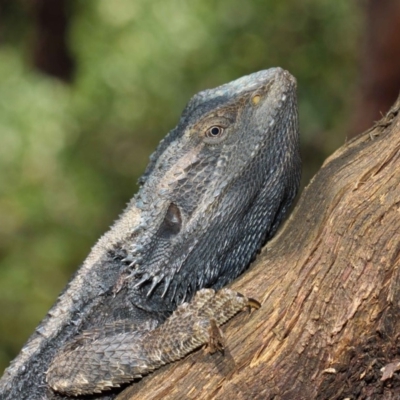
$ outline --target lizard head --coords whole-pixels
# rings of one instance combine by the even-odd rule
[[[300,166],[295,79],[279,67],[255,73],[214,89],[202,91],[190,100],[178,124],[158,146],[141,181],[141,189],[111,229],[100,239],[50,311],[5,374],[7,385],[15,387],[18,393],[29,392],[30,398],[55,398],[60,396],[48,393],[44,372],[60,347],[84,331],[94,330],[101,335],[103,324],[123,320],[115,326],[122,331],[126,324],[133,324],[141,331],[148,331],[166,318],[179,302],[190,299],[198,289],[207,287],[217,289],[230,282],[246,269],[259,249],[274,233],[297,192],[300,175]]]
[[[134,288],[142,287],[147,293],[165,296],[178,303],[189,297],[201,287],[219,287],[232,280],[245,269],[267,238],[275,232],[279,222],[290,205],[296,193],[300,175],[296,94],[296,81],[290,74],[279,67],[255,73],[219,87],[201,92],[192,98],[183,112],[178,126],[167,135],[151,158],[150,163],[141,181],[142,187],[134,201],[135,206],[142,210],[142,232],[134,238],[134,245],[128,243],[132,272],[130,276]]]

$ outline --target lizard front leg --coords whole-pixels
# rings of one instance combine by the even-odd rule
[[[191,302],[181,304],[166,322],[153,329],[146,328],[139,330],[135,327],[121,329],[118,323],[102,327],[101,335],[98,330],[85,332],[59,352],[52,362],[47,372],[47,382],[54,390],[70,395],[76,395],[98,393],[140,377],[166,364],[180,359],[205,344],[212,343],[215,348],[220,349],[221,345],[220,340],[215,338],[212,332],[246,307],[260,307],[257,302],[229,289],[223,289],[217,292],[211,289],[204,289],[199,291]],[[216,347],[215,340],[220,341]]]

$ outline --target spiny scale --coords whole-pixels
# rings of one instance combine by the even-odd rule
[[[190,303],[183,303],[164,324],[153,330],[142,332],[137,331],[117,333],[114,325],[103,327],[109,334],[105,337],[100,339],[92,340],[87,336],[84,345],[76,344],[71,344],[57,355],[47,372],[47,382],[53,389],[68,395],[76,395],[98,393],[147,374],[157,368],[180,359],[197,348],[209,342],[211,320],[219,327],[241,310],[250,306],[258,308],[258,303],[228,289],[222,289],[217,292],[211,289],[201,289]],[[66,374],[66,369],[72,373]],[[83,339],[77,338],[78,343]],[[87,368],[80,368],[83,364]]]
[[[217,290],[228,284],[246,270],[264,243],[273,236],[296,195],[300,178],[300,163],[295,78],[280,68],[272,68],[249,75],[214,89],[205,90],[192,98],[183,112],[179,123],[159,144],[140,182],[141,188],[111,229],[100,239],[41,324],[0,381],[0,398],[6,400],[45,399],[56,400],[67,398],[57,390],[72,393],[96,393],[121,384],[181,357],[208,339],[204,329],[215,319],[220,325],[230,314],[231,301],[222,301],[220,309]],[[210,302],[196,310],[202,294],[212,293]],[[91,396],[99,400],[113,399],[114,391]],[[212,289],[197,296],[193,302],[178,306],[206,287]],[[233,294],[232,304],[241,306],[243,299]],[[129,328],[121,332],[121,325]],[[224,290],[220,296],[228,296]]]

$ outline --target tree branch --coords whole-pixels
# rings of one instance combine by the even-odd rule
[[[132,385],[118,396],[118,400],[157,399],[331,399],[355,398],[392,399],[400,397],[400,381],[396,367],[400,357],[400,341],[398,335],[400,322],[400,103],[400,97],[388,114],[371,129],[346,144],[328,159],[303,193],[295,210],[276,238],[266,246],[251,269],[233,284],[232,288],[261,301],[262,307],[250,315],[242,313],[224,326],[227,348],[225,354],[210,355],[200,350],[180,362],[168,366]]]

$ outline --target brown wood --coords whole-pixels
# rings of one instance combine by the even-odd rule
[[[243,312],[223,327],[227,348],[224,355],[198,351],[181,361],[163,368],[129,387],[119,396],[118,400],[177,399],[264,399],[400,399],[399,361],[400,354],[400,133],[399,99],[386,117],[372,129],[349,142],[329,158],[303,193],[295,210],[276,238],[268,244],[251,269],[231,286],[237,290],[260,301],[263,307],[249,314]]]

